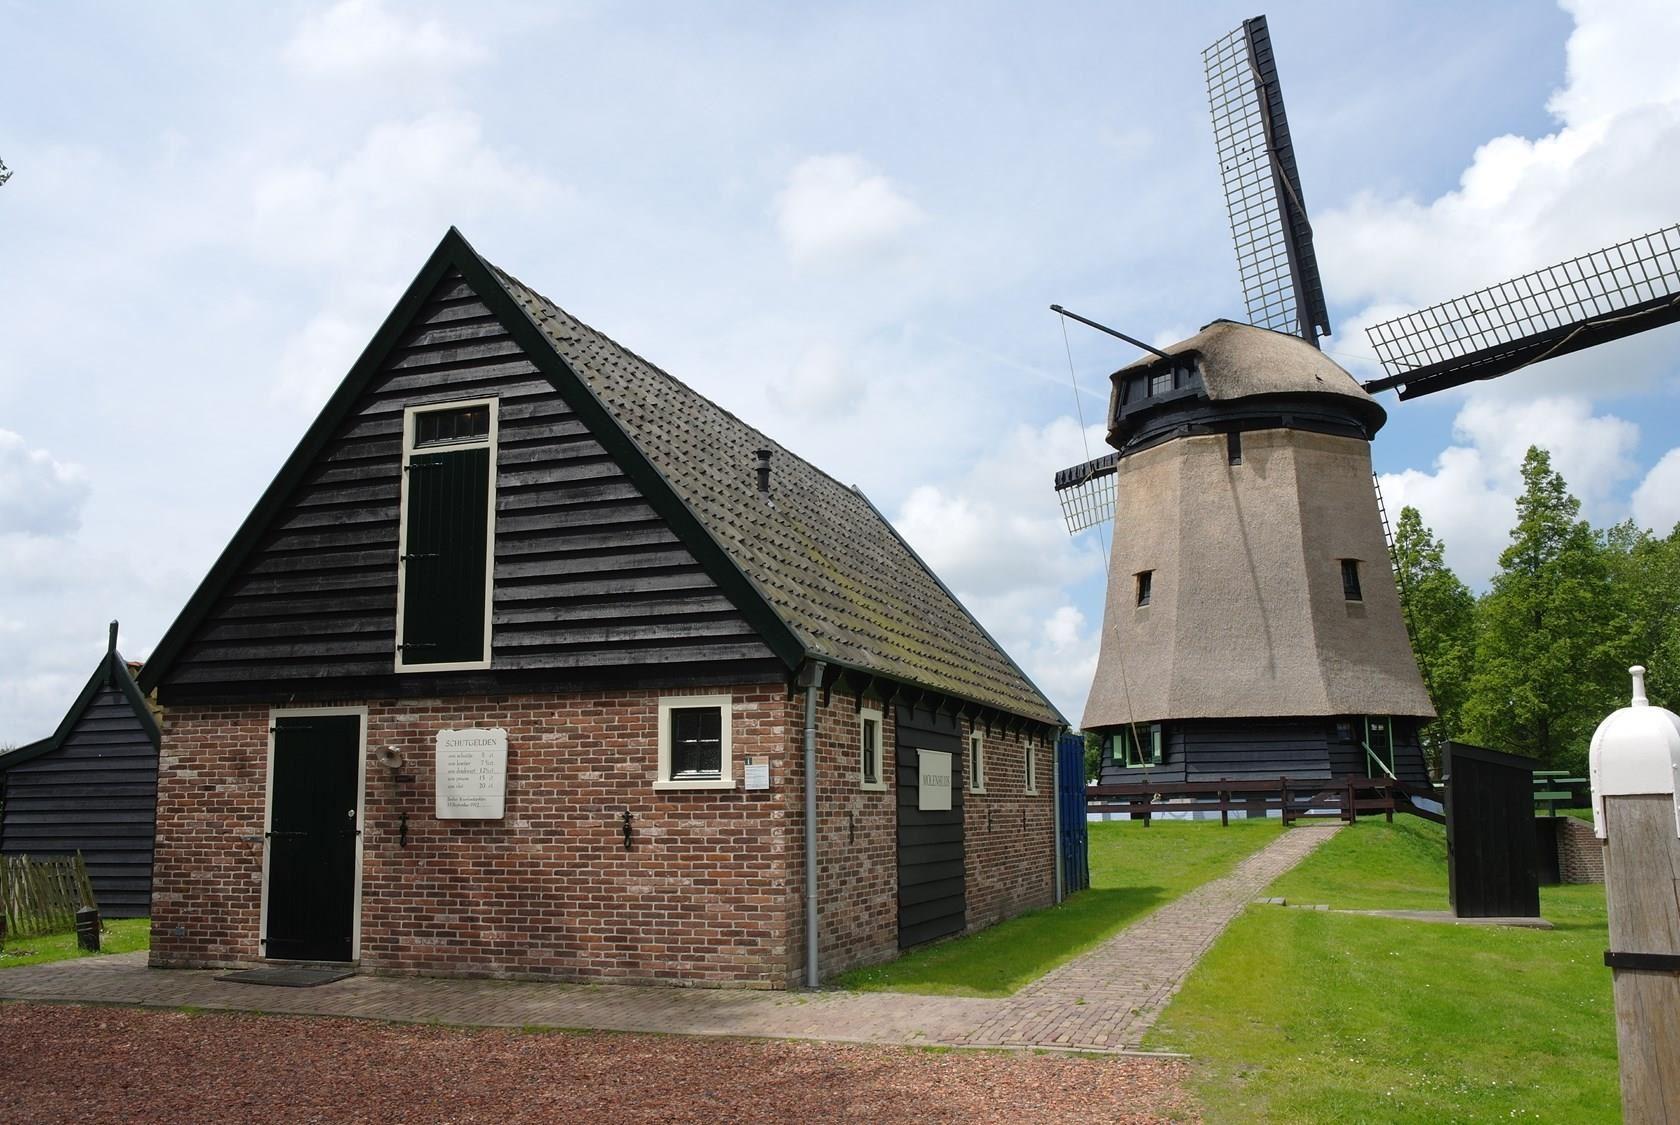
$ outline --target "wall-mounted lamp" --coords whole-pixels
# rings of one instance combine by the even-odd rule
[[[390,771],[393,780],[400,783],[414,781],[413,775],[400,772],[404,763],[404,757],[400,748],[395,745],[388,745],[377,752],[375,756],[377,763]]]

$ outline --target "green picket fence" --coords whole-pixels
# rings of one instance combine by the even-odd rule
[[[30,937],[74,930],[76,910],[94,904],[93,892],[83,857],[79,852],[74,855],[33,858],[26,855],[0,854],[0,916],[4,921],[3,936]]]

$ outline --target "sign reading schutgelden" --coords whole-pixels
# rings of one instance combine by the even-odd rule
[[[946,811],[951,809],[952,754],[945,752],[918,750],[918,808],[923,811]]]
[[[501,819],[504,815],[507,751],[507,732],[501,728],[486,729],[442,730],[437,733],[436,766],[436,816],[440,819]]]

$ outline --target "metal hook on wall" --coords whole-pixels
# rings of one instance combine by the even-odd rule
[[[623,846],[626,851],[632,850],[632,812],[626,807],[622,812],[621,827],[623,839]]]

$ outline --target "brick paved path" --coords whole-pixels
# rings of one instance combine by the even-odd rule
[[[312,989],[266,987],[215,980],[221,970],[150,970],[143,952],[0,970],[0,998],[344,1016],[469,1026],[547,1027],[831,1040],[863,1043],[991,1046],[1020,1045],[1111,1051],[1134,1047],[1195,962],[1246,902],[1326,839],[1335,829],[1293,828],[1231,872],[1150,914],[1086,956],[1060,967],[1008,999],[998,1000],[885,993],[777,992],[399,977],[357,976]]]
[[[1248,902],[1272,881],[1296,865],[1337,831],[1339,826],[1293,828],[1240,863],[1230,874],[1205,884],[1137,921],[1095,950],[1049,972],[1004,1001],[961,1041],[972,1044],[1025,1044],[1102,1049],[1136,1047],[1202,955]]]

